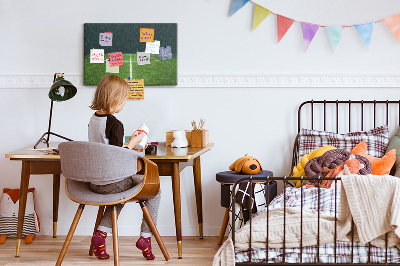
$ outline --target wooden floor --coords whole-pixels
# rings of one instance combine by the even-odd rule
[[[135,243],[138,237],[131,237],[123,236],[119,238],[120,246],[120,265],[158,265],[162,264],[171,265],[212,265],[213,258],[219,247],[217,244],[218,237],[205,237],[202,240],[197,237],[183,237],[182,245],[183,251],[183,258],[178,260],[176,237],[162,237],[171,258],[167,263],[164,258],[154,238],[152,238],[152,248],[156,258],[154,261],[148,261],[142,256],[141,251],[135,247]],[[50,236],[36,236],[31,244],[26,244],[22,241],[20,252],[20,257],[15,257],[16,238],[7,238],[4,244],[0,244],[0,266],[21,265],[54,265],[64,242],[66,236],[59,236],[55,239]],[[88,252],[90,241],[90,237],[86,236],[74,236],[66,254],[62,265],[113,265],[112,244],[112,237],[108,237],[106,243],[107,251],[110,255],[110,260],[100,260],[95,257],[89,257]]]

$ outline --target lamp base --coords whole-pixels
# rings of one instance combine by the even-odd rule
[[[49,147],[49,140],[48,142],[50,135],[54,135],[58,137],[69,141],[73,141],[73,140],[68,138],[52,132],[45,132],[40,138],[34,146],[33,148],[36,149],[39,143],[44,142],[42,143],[46,143],[47,147]]]

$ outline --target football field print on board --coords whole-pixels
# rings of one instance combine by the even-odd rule
[[[177,85],[177,60],[178,56],[177,37],[177,23],[86,23],[84,26],[84,85],[97,85],[100,79],[105,75],[116,75],[124,79],[144,79],[145,86],[152,85]]]

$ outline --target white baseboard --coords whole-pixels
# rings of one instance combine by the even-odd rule
[[[138,236],[140,232],[140,228],[134,228],[127,226],[118,226],[118,232],[120,236]],[[221,227],[215,226],[205,226],[203,229],[203,236],[219,236],[220,231]],[[88,236],[92,234],[93,230],[93,226],[82,226],[77,227],[74,235],[86,235]],[[161,236],[175,236],[176,232],[175,227],[157,227],[158,230]],[[182,227],[182,236],[199,236],[198,227]],[[37,235],[52,235],[53,231],[52,226],[41,226],[41,232]],[[57,229],[57,235],[63,236],[67,235],[68,231],[69,231],[69,227],[60,227],[60,225]]]

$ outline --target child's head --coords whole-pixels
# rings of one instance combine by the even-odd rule
[[[121,111],[124,106],[125,102],[129,95],[130,87],[125,80],[117,76],[111,75],[107,75],[102,77],[98,85],[94,94],[93,100],[90,108],[94,110],[100,110],[106,113],[111,114]]]

